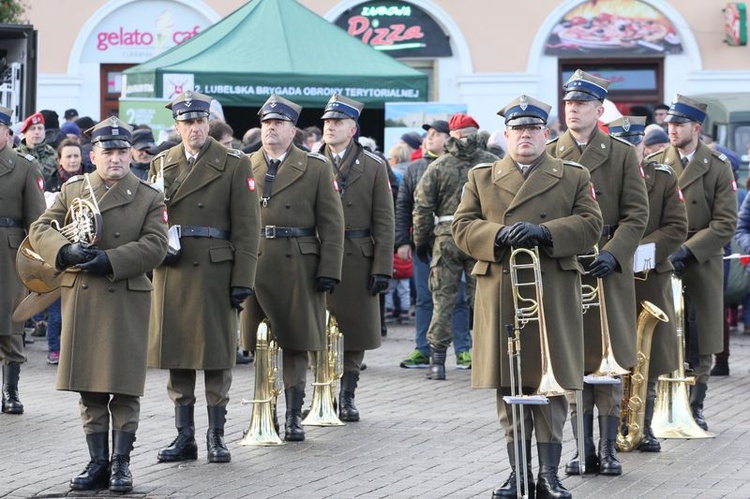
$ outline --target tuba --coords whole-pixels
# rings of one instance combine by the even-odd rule
[[[684,366],[684,303],[682,295],[682,280],[677,276],[673,274],[671,279],[673,298],[675,306],[675,328],[678,341],[678,369],[673,372],[671,377],[667,376],[660,376],[657,385],[657,392],[652,423],[652,428],[655,436],[659,438],[714,438],[713,434],[705,431],[696,424],[689,405],[689,398],[686,385],[693,385],[695,381],[694,377],[685,377]]]
[[[283,444],[278,434],[275,417],[276,411],[276,401],[283,388],[282,381],[279,371],[281,351],[276,342],[270,339],[270,329],[267,321],[263,320],[258,328],[255,355],[255,386],[253,399],[249,401],[243,399],[242,404],[252,404],[251,416],[248,427],[239,443],[244,446],[270,446]]]
[[[336,319],[330,312],[326,311],[326,349],[315,353],[315,362],[316,368],[311,405],[309,413],[301,423],[307,426],[341,426],[345,424],[339,419],[334,406],[336,382],[343,376],[343,335],[339,329]]]
[[[610,384],[619,383],[614,376],[629,374],[629,370],[622,367],[616,361],[611,345],[611,337],[609,331],[607,312],[603,279],[597,278],[597,283],[596,287],[586,284],[582,284],[582,293],[583,313],[586,313],[591,306],[599,306],[602,349],[602,360],[598,369],[589,375],[585,377],[585,381],[590,384]],[[580,258],[591,258],[595,259],[598,255],[598,248],[594,245],[592,253],[578,257]]]
[[[50,225],[57,230],[71,243],[79,243],[87,247],[94,246],[100,239],[102,227],[102,219],[98,204],[89,179],[89,174],[84,174],[91,200],[87,200],[80,197],[73,199],[67,212],[62,228],[54,219]],[[39,254],[32,247],[28,237],[23,240],[16,255],[16,270],[21,281],[31,291],[42,294],[57,289],[60,285],[63,272],[43,260]],[[74,267],[65,271],[78,271]]]
[[[630,375],[625,375],[623,381],[623,399],[621,405],[620,425],[621,431],[617,434],[616,445],[618,450],[624,452],[632,451],[640,442],[643,436],[645,413],[645,403],[647,396],[650,355],[654,330],[659,321],[668,322],[668,317],[662,310],[649,301],[643,300],[641,304],[643,308],[638,318],[637,329],[637,363]]]
[[[543,305],[543,297],[542,276],[538,248],[533,249],[519,248],[513,249],[509,257],[509,266],[515,315],[513,324],[506,325],[508,336],[507,348],[508,352],[511,395],[503,397],[504,401],[511,406],[513,421],[519,423],[520,435],[525,435],[525,419],[522,413],[522,405],[543,405],[549,403],[548,397],[563,395],[568,392],[558,384],[553,371]],[[539,330],[541,362],[541,379],[534,395],[523,395],[521,352],[521,330],[530,322],[537,322]],[[531,457],[527,453],[523,438],[514,438],[516,489],[522,495],[521,476],[524,484],[529,484],[528,469],[527,463]],[[528,271],[533,273],[533,279],[522,281],[519,276],[519,271]],[[523,497],[527,497],[527,491],[523,491]],[[530,290],[523,294],[524,289]],[[524,262],[519,261],[524,257]]]

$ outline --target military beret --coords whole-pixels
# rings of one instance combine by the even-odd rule
[[[40,124],[44,124],[45,122],[43,115],[38,112],[33,114],[25,119],[20,130],[21,133],[24,133],[27,129],[33,125]]]
[[[625,140],[635,145],[639,144],[643,139],[645,132],[645,127],[646,117],[640,116],[624,116],[612,122],[607,125],[611,135]]]
[[[665,122],[680,123],[692,122],[703,123],[706,117],[707,104],[698,101],[676,93],[665,118]]]
[[[479,125],[474,118],[469,115],[462,113],[457,113],[452,115],[449,121],[449,130],[456,130],[470,127],[479,128]]]
[[[563,86],[566,93],[563,98],[564,101],[586,101],[597,100],[602,101],[607,97],[610,81],[592,75],[578,69],[574,73]]]
[[[84,133],[91,138],[92,144],[97,145],[105,149],[123,149],[131,147],[131,140],[132,128],[127,124],[123,122],[116,117],[113,116],[105,120],[86,130]]]
[[[364,107],[363,103],[348,98],[337,94],[334,94],[328,102],[324,110],[324,113],[321,119],[323,120],[330,119],[351,119],[358,121],[361,112]]]
[[[212,98],[206,95],[194,92],[188,90],[182,93],[164,107],[171,110],[173,115],[173,120],[180,121],[193,120],[209,116],[209,110]]]
[[[285,98],[272,94],[260,109],[259,114],[261,122],[268,120],[276,120],[289,121],[296,125],[302,107]]]
[[[505,118],[505,125],[510,126],[540,124],[546,124],[551,108],[551,106],[532,97],[522,94],[496,113]]]

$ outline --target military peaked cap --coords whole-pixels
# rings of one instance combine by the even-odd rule
[[[496,113],[505,118],[505,125],[510,126],[540,124],[546,124],[552,106],[526,95],[521,95]]]
[[[91,143],[106,149],[129,149],[131,145],[132,128],[127,124],[123,122],[116,117],[113,116],[105,120],[86,130],[84,133],[91,138]]]
[[[707,104],[695,100],[679,94],[676,94],[669,108],[665,122],[681,123],[692,122],[703,123],[707,114]]]
[[[597,100],[602,101],[607,97],[610,81],[592,75],[578,69],[563,86],[566,93],[563,98],[564,101],[586,101]]]
[[[335,93],[330,99],[325,108],[321,120],[332,119],[353,119],[354,121],[358,121],[361,112],[364,107],[363,103],[345,97]]]
[[[277,120],[289,121],[296,125],[302,107],[282,97],[272,94],[260,109],[259,114],[261,122],[274,119]]]
[[[3,125],[9,126],[11,123],[11,118],[13,113],[11,109],[1,106],[0,107],[0,124]]]
[[[182,93],[164,107],[171,110],[174,120],[178,121],[193,120],[203,117],[208,117],[210,105],[212,98],[206,95],[194,92],[188,90]]]
[[[645,134],[645,127],[646,117],[638,116],[624,116],[608,124],[610,134],[616,137],[621,138],[635,145],[639,144],[642,141]]]

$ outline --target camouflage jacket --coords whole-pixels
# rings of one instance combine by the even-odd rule
[[[468,171],[479,163],[493,163],[499,159],[484,148],[485,143],[476,134],[463,139],[449,138],[445,145],[446,153],[431,163],[417,185],[413,213],[414,239],[415,245],[428,243],[434,227],[435,235],[451,235],[451,223],[440,223],[435,226],[435,217],[448,217],[453,215],[459,205],[462,189],[468,179]],[[443,222],[451,222],[448,218]]]
[[[25,140],[17,149],[20,154],[27,155],[29,154],[36,159],[41,167],[41,171],[46,185],[50,181],[57,169],[57,154],[54,148],[44,142],[33,147],[26,146]]]

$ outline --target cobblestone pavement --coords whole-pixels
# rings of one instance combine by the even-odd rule
[[[413,326],[392,325],[381,349],[367,353],[356,401],[363,420],[336,428],[306,427],[307,441],[274,447],[242,447],[238,443],[249,420],[249,406],[241,405],[241,399],[252,397],[254,370],[252,366],[236,366],[227,419],[226,438],[233,456],[230,464],[207,464],[205,446],[206,412],[196,408],[199,460],[180,464],[157,464],[157,450],[170,443],[175,435],[172,406],[167,396],[165,371],[149,371],[145,396],[142,400],[141,422],[131,466],[136,489],[126,497],[265,498],[490,498],[492,489],[503,482],[510,470],[496,413],[494,391],[469,389],[470,371],[455,370],[455,356],[449,355],[447,381],[424,380],[424,370],[399,368],[399,362],[412,351]],[[649,454],[636,452],[620,455],[625,473],[619,477],[565,477],[562,464],[560,476],[575,498],[750,498],[750,397],[750,337],[736,332],[731,341],[730,376],[711,379],[704,413],[716,438],[709,440],[664,440],[661,453]],[[29,361],[22,367],[20,390],[26,413],[21,416],[0,414],[0,497],[73,497],[68,488],[69,479],[80,472],[89,460],[78,414],[77,394],[55,391],[55,367],[45,364],[46,344],[40,337],[27,350]],[[575,448],[570,427],[566,424],[562,463],[571,458]],[[75,493],[76,497],[107,497],[109,492]],[[313,390],[307,389],[306,406]]]

